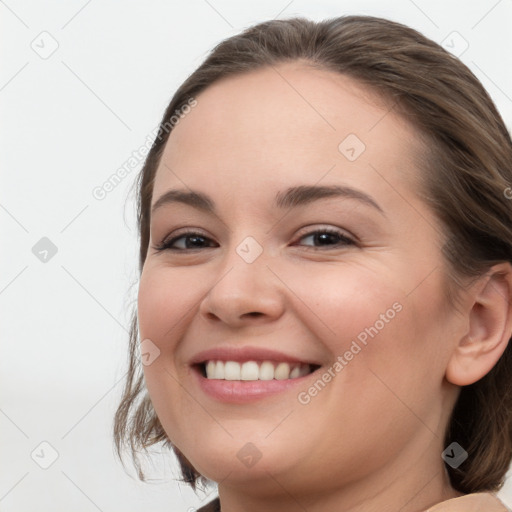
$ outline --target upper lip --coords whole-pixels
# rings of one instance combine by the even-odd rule
[[[236,347],[230,346],[228,347],[221,347],[213,348],[197,353],[191,360],[191,365],[204,363],[211,360],[230,361],[244,362],[249,361],[255,361],[259,362],[268,361],[296,363],[319,365],[321,364],[313,360],[294,356],[278,351],[261,347],[253,347],[249,346],[241,347]]]

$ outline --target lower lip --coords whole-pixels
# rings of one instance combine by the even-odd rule
[[[208,379],[202,375],[200,371],[194,369],[193,372],[198,380],[200,387],[204,393],[219,401],[233,403],[246,403],[266,398],[296,387],[305,385],[305,382],[312,374],[292,379],[276,380],[276,379],[265,381],[260,380],[254,381],[233,381],[217,379]]]

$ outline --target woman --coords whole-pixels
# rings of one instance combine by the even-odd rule
[[[179,459],[185,481],[193,485],[210,480],[218,483],[219,497],[201,510],[264,511],[499,511],[507,510],[494,494],[501,486],[511,458],[511,436],[512,216],[508,191],[512,182],[512,143],[500,115],[480,83],[462,63],[416,31],[396,23],[373,17],[349,16],[317,23],[304,19],[277,20],[259,24],[221,43],[175,93],[139,179],[140,281],[137,313],[132,324],[130,369],[124,395],[116,415],[115,434],[118,452],[128,443],[143,479],[137,451],[159,442],[172,446]]]

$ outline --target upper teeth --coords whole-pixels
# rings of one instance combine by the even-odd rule
[[[253,361],[249,361],[241,363],[234,361],[215,361],[211,360],[206,362],[206,375],[208,379],[237,380],[249,381],[262,380],[270,380],[275,379],[280,380],[291,379],[303,376],[309,374],[311,369],[309,364],[280,362],[275,364],[269,361],[265,361],[260,363]]]

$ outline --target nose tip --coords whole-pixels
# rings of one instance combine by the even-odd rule
[[[280,284],[274,277],[272,272],[268,269],[263,259],[258,258],[251,263],[240,260],[239,255],[234,255],[239,261],[230,261],[230,270],[224,273],[220,279],[216,279],[215,283],[204,297],[200,305],[200,312],[209,320],[221,321],[227,324],[237,324],[250,321],[274,320],[280,317],[283,311],[283,299]]]

